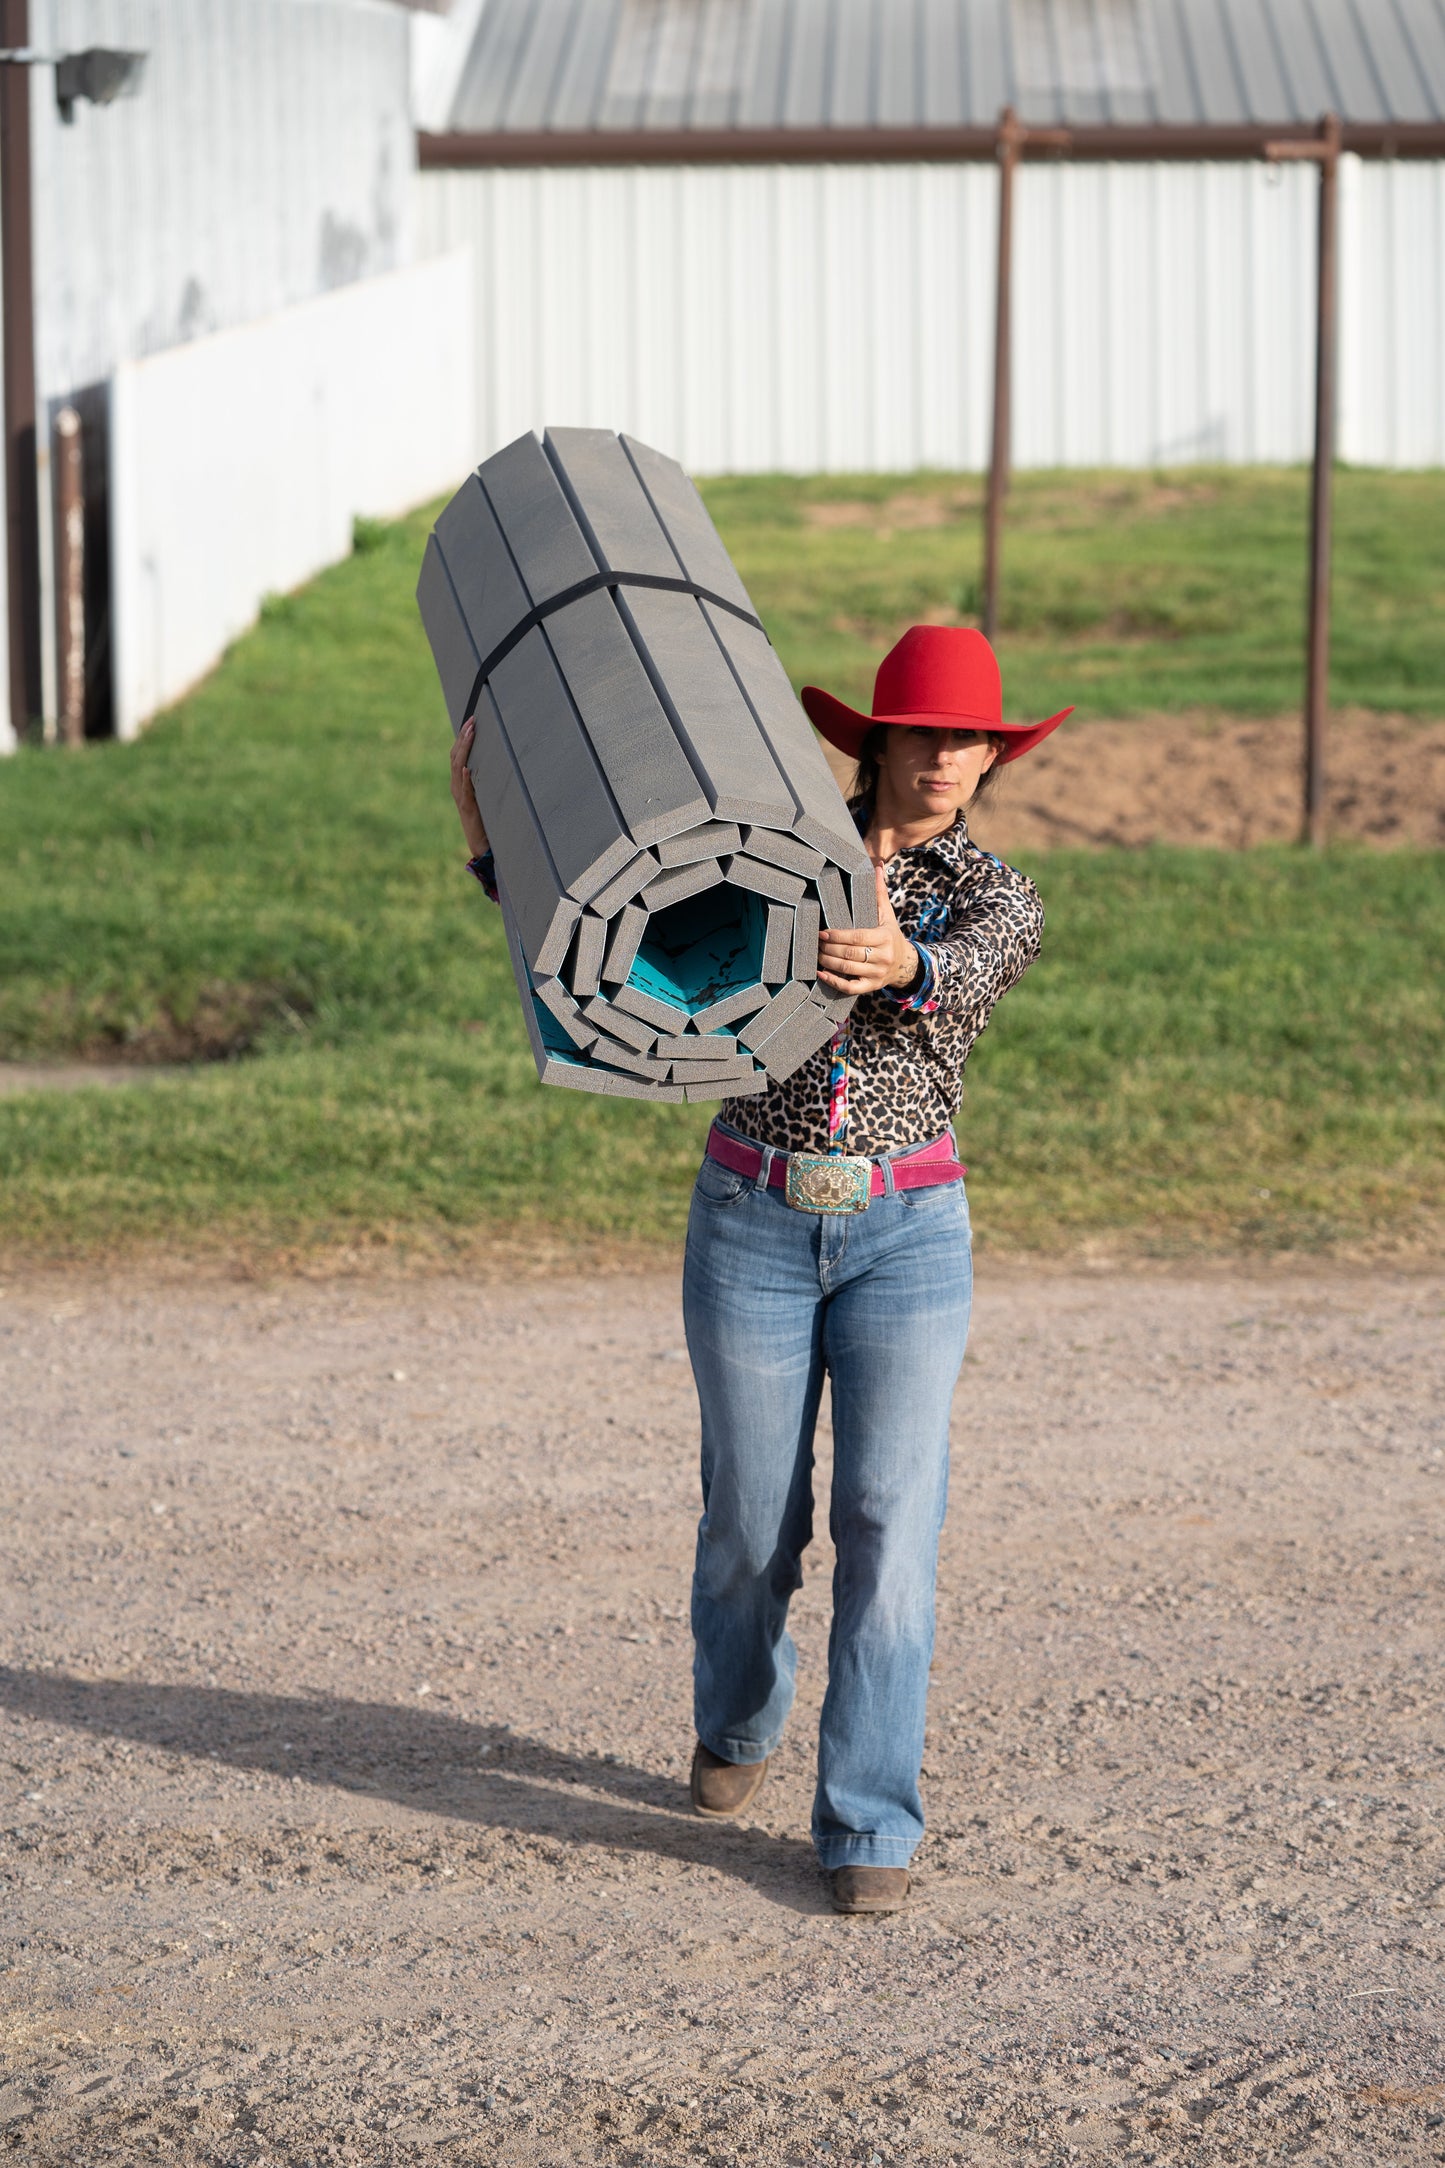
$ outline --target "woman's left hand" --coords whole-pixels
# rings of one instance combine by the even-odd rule
[[[872,928],[827,929],[819,935],[819,979],[843,994],[859,995],[890,986],[901,989],[912,983],[920,969],[917,951],[899,927],[888,896],[883,868],[875,866],[878,924]]]

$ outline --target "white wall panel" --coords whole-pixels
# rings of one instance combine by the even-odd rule
[[[822,418],[824,409],[825,343],[820,332],[824,281],[819,237],[823,218],[824,170],[819,168],[771,169],[769,224],[775,304],[777,380],[768,404],[770,466],[775,471],[793,467],[806,472],[809,459],[820,469],[823,464]],[[791,190],[786,216],[782,205]]]
[[[1193,461],[1211,456],[1207,433],[1201,443],[1198,417],[1208,414],[1208,328],[1199,304],[1206,244],[1203,177],[1197,167],[1170,172],[1160,167],[1157,186],[1148,192],[1147,254],[1142,249],[1136,299],[1127,309],[1121,343],[1136,356],[1139,394],[1149,438],[1167,464],[1172,456]]]
[[[981,468],[988,452],[997,179],[988,166],[705,167],[423,173],[418,180],[418,246],[472,246],[477,262],[476,456],[526,429],[557,419],[630,429],[702,472]],[[1016,207],[1014,441],[1019,466],[1303,461],[1312,446],[1315,174],[1299,167],[1034,165],[1020,170]],[[1341,454],[1349,460],[1406,466],[1445,463],[1445,166],[1344,161]]]
[[[1414,467],[1445,465],[1445,184],[1445,164],[1351,161],[1347,160],[1341,224],[1342,273],[1341,444],[1343,457],[1362,464]]]
[[[746,469],[769,469],[775,464],[778,439],[774,385],[780,373],[776,357],[781,323],[789,305],[779,291],[775,223],[776,169],[761,167],[739,172],[726,204],[727,315],[732,359],[726,387],[728,438]],[[763,262],[754,269],[752,258],[757,234],[770,235]]]
[[[139,94],[102,110],[80,103],[69,127],[58,118],[52,69],[36,68],[32,80],[38,383],[42,400],[106,379],[117,364],[259,316],[408,261],[413,139],[408,109],[408,22],[406,12],[368,0],[31,0],[31,43],[48,51],[111,45],[149,54]]]
[[[111,385],[111,490],[116,729],[123,738],[202,675],[252,619],[266,591],[289,589],[349,552],[355,516],[391,517],[455,484],[475,458],[472,263],[465,251],[339,291],[256,323],[120,366]]]
[[[682,426],[711,472],[728,463],[733,451],[728,387],[734,374],[732,341],[752,335],[749,319],[739,322],[727,302],[727,246],[734,175],[725,191],[714,189],[714,171],[693,167],[681,176],[680,220],[673,299],[682,336]],[[758,235],[755,273],[761,273],[771,237]],[[646,177],[638,176],[638,186],[646,186]]]
[[[649,276],[634,276],[632,299],[637,376],[631,404],[640,417],[646,415],[657,437],[650,440],[639,419],[638,434],[648,441],[666,443],[682,441],[683,364],[681,312],[676,304],[675,291],[681,227],[680,190],[647,190],[634,174],[627,198],[635,263],[652,266]]]

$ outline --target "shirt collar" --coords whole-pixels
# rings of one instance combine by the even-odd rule
[[[906,847],[900,856],[930,855],[953,872],[960,871],[968,853],[978,850],[969,837],[965,812],[960,810],[947,830],[923,843]],[[873,811],[872,800],[862,800],[851,808],[860,836],[865,835]]]

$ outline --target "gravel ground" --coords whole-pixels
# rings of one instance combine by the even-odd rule
[[[830,1557],[821,1541],[797,1609],[804,1684],[793,1730],[747,1827],[690,1819],[687,1598],[697,1422],[670,1281],[117,1284],[73,1277],[9,1288],[1,1301],[5,1667],[0,1673],[0,2148],[25,2163],[484,2164],[1259,2162],[1445,2162],[1440,1540],[1445,1282],[1379,1276],[1074,1276],[985,1270],[957,1413],[926,1783],[931,1826],[910,1911],[889,1922],[833,1918],[806,1841],[812,1735],[823,1676]]]

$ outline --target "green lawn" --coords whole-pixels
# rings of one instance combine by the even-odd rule
[[[143,1088],[0,1098],[0,1212],[11,1257],[157,1245],[271,1256],[376,1242],[434,1255],[541,1237],[643,1245],[676,1237],[706,1115],[538,1088],[520,1026],[496,915],[466,877],[445,781],[446,729],[410,595],[426,520],[367,535],[368,548],[265,615],[207,684],[132,746],[22,755],[0,768],[0,1052],[12,1057],[250,1043],[251,1054]],[[1002,1007],[972,1066],[961,1126],[980,1241],[998,1247],[1200,1250],[1429,1247],[1441,1227],[1445,1124],[1445,886],[1437,857],[1336,852],[1057,854],[1029,862],[1049,906],[1045,957]],[[1142,477],[1126,477],[1020,478],[1009,570],[1020,629],[1003,640],[1011,710],[1044,710],[1096,667],[1094,713],[1212,701],[1246,710],[1288,702],[1298,680],[1301,476]],[[876,501],[921,520],[939,493],[973,503],[974,484],[926,478],[715,483],[707,494],[791,670],[862,692],[878,648],[902,622],[955,598],[978,559],[973,525],[869,528],[808,519],[806,506]],[[1363,702],[1389,659],[1380,704],[1423,706],[1445,663],[1439,604],[1445,480],[1344,475],[1341,529],[1375,541],[1341,588],[1341,695]],[[1193,555],[1216,603],[1149,631],[1131,615]],[[1068,615],[1107,590],[1108,623]]]
[[[1082,713],[1113,717],[1197,708],[1250,716],[1296,707],[1302,698],[1308,478],[1302,469],[1202,468],[1163,473],[1028,473],[1015,476],[1008,506],[1001,587],[1001,640],[1008,712],[1045,715],[1073,701]],[[819,682],[866,704],[878,655],[910,621],[977,616],[981,482],[973,477],[926,475],[907,477],[734,478],[708,485],[708,501],[798,683]],[[1445,475],[1341,471],[1336,483],[1332,697],[1339,703],[1437,717],[1445,704]]]

